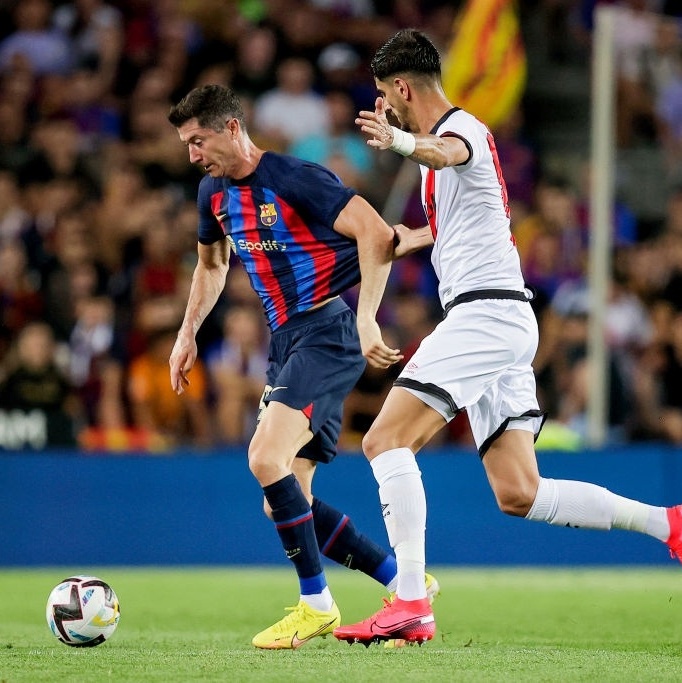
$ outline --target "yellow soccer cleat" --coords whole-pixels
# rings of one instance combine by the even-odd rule
[[[440,587],[438,582],[436,578],[428,573],[425,573],[425,583],[427,595],[429,599],[430,604],[433,604],[434,600],[440,593]]]
[[[425,581],[427,596],[430,604],[433,604],[434,600],[440,593],[440,587],[436,578],[428,573],[425,573]],[[384,641],[384,647],[391,649],[404,647],[409,644],[412,644],[403,639],[392,639]],[[391,592],[390,597],[391,601],[395,600],[396,594]]]
[[[319,636],[323,637],[332,632],[334,628],[340,625],[340,612],[335,602],[329,611],[317,611],[302,600],[296,606],[286,608],[290,613],[270,627],[259,633],[252,639],[252,643],[255,647],[263,649],[297,649],[312,639]]]

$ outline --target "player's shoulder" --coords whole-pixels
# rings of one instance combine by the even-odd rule
[[[331,173],[328,169],[314,162],[309,161],[293,156],[276,152],[266,152],[263,156],[261,162],[261,168],[269,172],[274,171],[279,174],[284,173],[288,175],[284,177],[303,173]]]
[[[459,107],[453,107],[441,117],[432,130],[432,134],[440,135],[446,132],[455,132],[459,129],[467,129],[472,130],[487,129],[484,123],[479,120],[479,119],[469,112]]]
[[[301,193],[317,192],[318,194],[325,190],[332,192],[341,192],[345,187],[339,177],[330,170],[320,164],[284,154],[269,152],[263,155],[258,170],[258,178],[261,183],[270,187],[283,197],[299,197]]]

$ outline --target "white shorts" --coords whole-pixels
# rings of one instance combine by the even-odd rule
[[[506,429],[522,429],[533,432],[537,439],[545,417],[538,406],[534,373],[531,365],[538,346],[538,325],[531,306],[526,302],[504,299],[483,299],[460,304],[451,309],[444,320],[425,338],[394,384],[409,391],[450,421],[461,409],[466,409],[475,442],[482,457],[492,442]]]

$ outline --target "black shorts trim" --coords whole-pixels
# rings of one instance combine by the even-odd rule
[[[521,292],[513,290],[495,289],[482,289],[480,290],[474,290],[460,294],[444,306],[444,317],[446,317],[450,310],[457,305],[483,299],[497,299],[516,300],[525,302],[529,302],[534,298],[533,291]]]
[[[458,407],[450,395],[443,389],[431,383],[424,383],[408,378],[399,377],[394,381],[394,386],[402,387],[425,393],[433,396],[447,403],[453,414],[459,413],[462,409]]]
[[[534,437],[534,442],[536,441],[542,429],[547,418],[547,413],[540,410],[533,409],[528,411],[517,417],[512,417],[506,418],[497,430],[489,437],[484,442],[479,449],[479,456],[482,460],[487,451],[495,440],[506,430],[510,422],[517,420],[528,418],[542,418],[542,421],[538,430]]]

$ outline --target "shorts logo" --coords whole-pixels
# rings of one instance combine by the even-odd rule
[[[274,203],[268,203],[259,205],[260,211],[260,220],[262,224],[269,227],[273,225],[277,222],[278,216]]]

